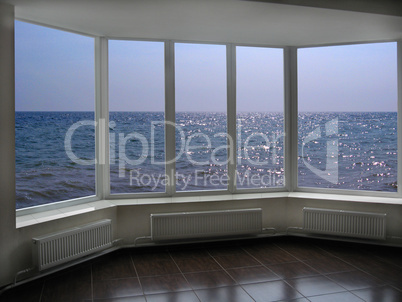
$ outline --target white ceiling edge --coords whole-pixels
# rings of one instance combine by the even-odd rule
[[[298,6],[235,0],[79,0],[0,0],[15,6],[16,18],[90,35],[123,38],[170,39],[177,40],[267,45],[274,46],[301,46],[402,39],[402,17]]]

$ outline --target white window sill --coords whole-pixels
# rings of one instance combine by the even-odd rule
[[[277,192],[273,193],[260,193],[238,194],[211,195],[190,196],[176,197],[147,198],[131,199],[121,199],[107,200],[116,206],[136,205],[155,204],[183,203],[204,202],[228,201],[231,200],[248,200],[255,199],[278,198],[287,197],[289,192]]]
[[[291,198],[323,200],[343,201],[352,202],[370,203],[385,204],[398,205],[402,205],[402,198],[392,197],[367,196],[357,195],[330,194],[320,193],[297,192],[289,192],[287,197]]]
[[[29,226],[41,223],[55,220],[82,214],[99,210],[107,208],[114,207],[115,205],[106,200],[98,200],[100,201],[91,202],[83,204],[75,205],[68,207],[35,213],[25,215],[17,216],[16,219],[16,228],[20,228]]]
[[[21,228],[55,220],[92,212],[108,208],[123,206],[150,205],[176,203],[211,202],[234,200],[233,201],[262,199],[285,198],[306,199],[339,201],[386,204],[398,205],[402,205],[402,198],[377,197],[349,195],[331,194],[296,192],[276,192],[274,193],[264,193],[234,194],[203,196],[172,197],[150,198],[128,199],[102,200],[46,211],[18,216],[16,219],[16,227]]]

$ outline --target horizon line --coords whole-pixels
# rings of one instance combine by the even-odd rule
[[[368,113],[373,112],[393,112],[397,113],[399,111],[395,110],[393,111],[385,110],[379,110],[375,111],[300,111],[297,113],[314,113],[318,112],[323,113],[359,113],[364,112]],[[15,112],[46,112],[51,113],[49,112],[58,113],[62,113],[64,112],[69,113],[73,112],[73,113],[77,112],[88,113],[95,113],[95,111],[83,110],[70,111],[66,110],[15,110]],[[228,113],[225,111],[176,111],[176,113]],[[156,113],[165,112],[163,111],[144,110],[128,111],[122,111],[118,110],[116,111],[108,111],[111,112],[125,112],[129,113],[138,112],[151,112]],[[264,113],[285,113],[282,111],[239,111],[236,113],[249,113],[253,112]]]

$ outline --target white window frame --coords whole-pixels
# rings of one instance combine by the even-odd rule
[[[293,67],[292,77],[294,77],[293,94],[293,101],[297,103],[298,94],[297,85],[298,74],[297,71],[297,49],[339,46],[370,44],[396,42],[397,44],[397,88],[398,92],[397,101],[397,148],[398,152],[397,157],[397,183],[400,184],[402,169],[402,152],[398,151],[402,149],[402,141],[401,137],[402,129],[402,71],[401,72],[402,64],[402,40],[397,41],[395,40],[383,40],[379,41],[358,42],[344,43],[339,43],[320,45],[312,45],[295,48],[296,63]],[[296,170],[296,174],[292,174],[292,178],[294,182],[294,191],[300,192],[325,194],[361,196],[398,198],[402,198],[402,190],[400,185],[398,187],[396,192],[370,191],[366,190],[353,190],[337,188],[326,188],[302,187],[298,185],[298,159],[297,155],[298,143],[298,132],[297,128],[298,118],[298,108],[292,108],[296,110],[295,124],[296,128],[294,146],[297,146],[296,153],[292,158]]]
[[[111,200],[124,198],[129,199],[166,197],[181,197],[199,195],[219,195],[252,193],[293,192],[383,197],[402,198],[402,189],[398,186],[397,192],[386,192],[298,187],[298,150],[288,146],[298,146],[298,132],[297,119],[298,115],[297,96],[297,49],[311,47],[364,44],[363,42],[321,45],[315,45],[300,47],[201,42],[197,41],[185,41],[125,38],[92,36],[87,34],[49,26],[20,19],[15,19],[22,21],[90,37],[95,39],[95,115],[96,127],[95,132],[96,174],[96,195],[57,202],[16,210],[17,216],[51,210],[69,206],[107,199]],[[230,181],[226,190],[202,190],[183,192],[176,192],[175,178],[171,177],[171,181],[166,187],[166,192],[146,193],[111,194],[110,187],[109,141],[109,132],[108,51],[108,40],[152,41],[164,43],[165,69],[165,121],[175,123],[175,74],[174,47],[175,43],[226,45],[227,83],[227,132],[232,137],[235,150],[236,147],[236,46],[276,48],[283,49],[284,71],[284,129],[285,133],[284,150],[285,187],[276,188],[236,188],[236,155],[237,149],[233,153],[235,158],[228,163],[228,174]],[[402,130],[402,40],[388,40],[386,41],[371,41],[365,43],[397,42],[398,122],[397,130],[398,134],[398,150],[402,150],[402,142],[400,138]],[[175,158],[175,133],[172,127],[167,127],[165,133],[165,155],[167,160]],[[402,179],[402,152],[398,152],[397,160],[398,180]],[[175,175],[175,163],[165,165],[166,172]],[[228,159],[231,153],[228,148]]]
[[[99,69],[98,62],[97,49],[97,41],[99,37],[85,33],[48,25],[19,18],[15,18],[15,21],[19,21],[44,27],[71,33],[95,39],[94,40],[94,48],[95,56],[94,54],[95,64],[95,97],[94,102],[95,126],[95,157],[96,161],[95,166],[95,194],[88,196],[65,200],[29,207],[18,209],[16,209],[16,215],[17,217],[34,213],[37,213],[45,211],[56,210],[64,207],[88,203],[100,200],[103,196],[99,193],[99,189],[103,187],[99,183],[99,177],[101,173],[98,159],[100,155],[99,152],[101,152],[99,146],[102,140],[97,122],[99,119],[100,108],[98,108],[100,103],[99,94],[97,90],[100,87],[97,82],[98,78],[97,72]],[[101,88],[105,90],[105,87]]]

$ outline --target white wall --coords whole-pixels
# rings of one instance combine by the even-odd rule
[[[117,222],[115,208],[107,209],[73,217],[35,225],[31,227],[16,229],[15,190],[15,125],[14,84],[14,7],[7,4],[0,3],[0,287],[13,283],[16,272],[32,267],[32,237],[40,235],[105,218],[110,218]]]
[[[273,227],[282,232],[286,230],[286,197],[279,198],[236,200],[205,202],[165,204],[130,206],[119,206],[117,212],[117,234],[118,238],[123,238],[126,244],[132,244],[135,237],[148,236],[151,234],[150,229],[150,214],[159,213],[179,212],[200,211],[228,210],[233,209],[258,208],[262,208],[263,212],[263,227]]]
[[[353,198],[353,196],[346,198],[339,196],[338,199],[334,198],[332,194],[330,198],[324,198],[317,196],[313,198],[309,197],[307,193],[305,197],[289,197],[287,201],[286,220],[286,224],[290,227],[303,227],[303,216],[302,211],[304,207],[308,207],[362,212],[384,213],[387,215],[386,220],[386,228],[387,240],[378,242],[378,244],[402,246],[402,205],[399,204],[383,203],[384,199],[378,198],[378,203],[374,197],[370,197],[370,202],[361,202],[362,198],[357,196]],[[298,231],[292,231],[297,234]]]
[[[16,238],[15,221],[15,181],[14,132],[15,132],[14,125],[14,54],[14,7],[10,5],[0,3],[0,262],[0,285],[6,283],[9,279],[7,275],[13,270],[15,262],[11,256],[18,248],[17,242],[13,239]]]

